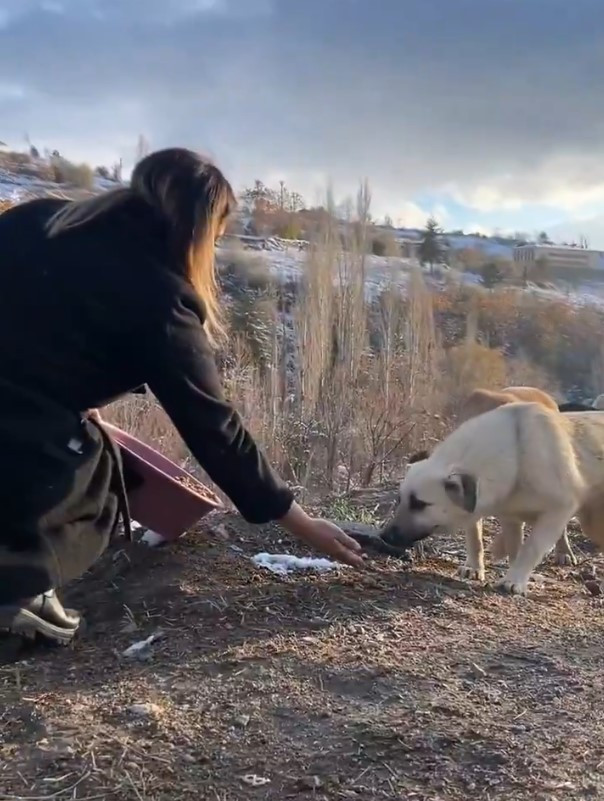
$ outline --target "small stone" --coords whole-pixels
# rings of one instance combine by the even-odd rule
[[[602,595],[602,586],[600,582],[596,580],[589,580],[585,582],[585,587],[592,596],[598,596]]]
[[[211,531],[212,536],[221,541],[226,542],[230,541],[231,537],[230,537],[229,533],[224,525],[219,525],[214,527]]]
[[[319,789],[323,786],[322,780],[318,776],[314,775],[312,776],[302,777],[298,782],[298,789],[305,791],[313,791]]]
[[[158,705],[151,703],[144,703],[142,704],[134,704],[128,707],[128,712],[135,716],[147,718],[154,717],[162,711]]]
[[[597,579],[597,572],[595,566],[591,565],[584,568],[581,572],[581,577],[584,581],[593,580]]]
[[[244,714],[239,716],[234,720],[234,724],[237,728],[244,729],[249,725],[251,718],[249,715]]]
[[[74,753],[73,743],[65,739],[59,739],[49,742],[46,740],[40,741],[37,750],[47,758],[50,758],[57,761],[61,761],[70,758]]]

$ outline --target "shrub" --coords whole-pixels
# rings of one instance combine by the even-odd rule
[[[14,151],[9,151],[7,152],[0,153],[0,165],[17,171],[20,168],[31,165],[32,161],[32,157],[29,153],[25,153]]]
[[[385,233],[375,236],[371,241],[371,251],[373,255],[384,257],[391,257],[400,256],[400,248],[394,236],[389,233]]]
[[[229,331],[243,341],[254,364],[262,370],[268,366],[271,360],[273,348],[273,342],[276,331],[276,306],[275,299],[268,295],[257,296],[250,292],[239,294],[230,305],[229,316]]]
[[[480,272],[482,284],[488,289],[492,289],[503,281],[505,277],[503,272],[496,262],[488,262],[481,268]]]
[[[302,230],[298,222],[294,219],[292,214],[291,218],[282,225],[276,227],[276,234],[284,239],[297,240],[301,238]]]
[[[274,286],[275,281],[266,260],[259,254],[246,251],[242,248],[233,247],[220,256],[220,271],[229,286],[236,291],[242,289],[250,289],[255,291],[266,292]]]
[[[60,157],[53,159],[52,166],[55,182],[69,184],[77,188],[91,190],[94,184],[94,174],[92,168],[87,164],[82,163],[77,165],[65,159]]]

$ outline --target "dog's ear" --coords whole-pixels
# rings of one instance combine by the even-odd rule
[[[424,460],[428,459],[430,455],[427,450],[422,450],[417,452],[410,457],[408,461],[408,466]]]
[[[475,477],[466,473],[451,473],[444,481],[445,490],[449,498],[458,506],[471,513],[475,511],[477,502],[477,482]]]

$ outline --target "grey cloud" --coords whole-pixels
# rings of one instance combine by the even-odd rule
[[[209,149],[242,179],[272,171],[327,173],[346,190],[366,174],[385,195],[406,194],[450,184],[466,189],[501,178],[507,189],[516,177],[527,193],[538,196],[540,190],[525,179],[561,155],[581,154],[581,174],[587,186],[602,176],[589,170],[590,158],[596,165],[603,157],[604,112],[600,100],[604,69],[604,7],[599,0],[535,0],[521,4],[513,0],[385,0],[371,4],[361,0],[183,0],[57,0],[54,10],[43,10],[44,1],[0,0],[0,20],[4,11],[9,23],[0,29],[0,74],[5,82],[24,88],[32,98],[0,100],[3,115],[20,131],[26,120],[31,134],[49,135],[73,121],[73,135],[94,143],[95,137],[137,136],[128,126],[140,123],[153,144],[182,143]],[[113,106],[123,118],[107,120]]]

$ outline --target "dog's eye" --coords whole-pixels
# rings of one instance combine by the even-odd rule
[[[412,511],[421,511],[425,509],[430,504],[417,498],[417,497],[413,492],[409,498],[409,509]]]

